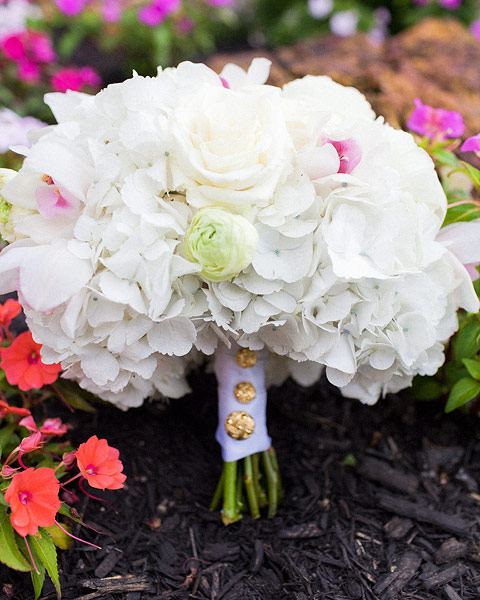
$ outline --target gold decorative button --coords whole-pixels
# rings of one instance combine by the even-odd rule
[[[248,368],[252,367],[256,364],[257,360],[257,353],[254,351],[247,348],[242,348],[237,352],[236,359],[237,363],[240,367],[244,368]]]
[[[228,435],[234,439],[239,440],[247,439],[253,434],[255,425],[254,419],[247,412],[241,411],[234,411],[228,415],[225,421],[225,429]]]
[[[252,383],[248,382],[240,382],[235,386],[234,391],[234,395],[238,402],[243,403],[248,403],[252,401],[256,396],[256,392],[255,388]]]

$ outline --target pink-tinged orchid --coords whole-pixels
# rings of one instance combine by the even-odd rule
[[[480,263],[480,218],[469,222],[461,222],[452,224],[442,228],[436,238],[436,241],[441,243],[447,247],[449,251],[457,257],[460,262],[464,265],[473,281],[479,278],[480,276],[476,268]]]
[[[138,17],[139,21],[151,27],[155,27],[159,25],[169,16],[180,8],[181,0],[154,0],[153,2],[141,8],[138,13]]]
[[[65,190],[60,191],[59,187],[55,183],[53,179],[48,175],[43,175],[41,181],[47,185],[40,185],[35,192],[35,197],[39,212],[47,218],[54,218],[58,216],[71,216],[76,214],[80,202]]]
[[[335,149],[337,151],[340,163],[338,170],[338,173],[350,174],[354,170],[361,160],[362,156],[362,152],[358,143],[352,138],[347,138],[349,139],[335,141],[328,138],[327,143],[331,144]]]
[[[428,105],[424,105],[417,97],[414,101],[416,107],[407,122],[407,126],[413,131],[419,133],[432,140],[443,141],[448,138],[453,138],[461,136],[464,132],[465,128],[462,117],[460,113],[439,108],[434,108]]]
[[[44,422],[39,428],[39,432],[44,436],[60,436],[65,434],[68,430],[68,426],[62,422],[60,418],[47,418]]]
[[[461,151],[464,152],[473,151],[480,157],[480,134],[467,138],[464,142],[461,147]]]

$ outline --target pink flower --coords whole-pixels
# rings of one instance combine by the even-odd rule
[[[104,0],[102,6],[101,13],[103,20],[110,23],[117,22],[121,19],[123,13],[123,9],[119,0]]]
[[[20,454],[29,453],[27,452],[32,452],[40,448],[42,444],[42,436],[40,432],[35,432],[30,435],[22,440],[19,446],[20,450]]]
[[[21,536],[32,535],[36,534],[39,526],[47,527],[54,524],[56,514],[61,505],[59,498],[59,483],[52,468],[41,467],[37,469],[29,468],[20,473],[14,474],[10,485],[5,493],[5,500],[10,504],[11,512],[11,522],[13,527]]]
[[[5,56],[10,59],[14,61],[18,61],[26,57],[25,39],[24,32],[17,34],[12,34],[5,37],[0,40],[0,48]]]
[[[438,0],[438,4],[448,10],[454,10],[458,8],[462,3],[462,0]]]
[[[64,14],[68,16],[76,16],[82,12],[86,5],[86,0],[55,0],[57,6],[60,11]]]
[[[479,40],[480,40],[480,19],[477,19],[470,24],[470,30],[473,35]]]
[[[56,59],[56,55],[52,47],[50,40],[46,34],[34,31],[29,31],[29,42],[33,60],[42,63],[52,63]]]
[[[79,201],[64,190],[61,191],[50,176],[46,174],[42,176],[42,180],[46,185],[40,184],[35,193],[35,197],[39,212],[47,218],[54,218],[58,216],[71,216],[77,212]]]
[[[89,438],[86,442],[81,444],[76,453],[77,463],[82,476],[86,478],[90,486],[99,489],[119,489],[123,487],[126,476],[120,472],[123,470],[123,465],[119,458],[119,450],[109,446],[107,440],[99,439],[96,435]]]
[[[430,139],[435,139],[439,141],[443,141],[447,138],[453,138],[461,136],[464,132],[465,128],[462,117],[457,111],[448,111],[444,109],[436,108],[424,104],[417,97],[414,101],[416,107],[407,122],[407,126],[412,130],[425,136]]]
[[[61,364],[44,364],[41,359],[40,353],[41,345],[36,343],[33,339],[30,330],[19,335],[10,346],[1,350],[1,360],[0,367],[5,370],[7,381],[12,385],[17,385],[23,391],[27,391],[33,388],[41,388],[43,385],[53,383],[58,377],[61,368]]]
[[[66,92],[67,90],[78,91],[82,91],[84,86],[97,87],[101,86],[101,79],[97,72],[91,67],[66,67],[58,70],[51,78],[51,85],[54,90],[60,92]]]
[[[37,83],[40,81],[41,71],[37,64],[27,59],[23,59],[17,63],[17,73],[20,80],[23,81],[33,83]]]
[[[361,160],[362,156],[362,152],[358,143],[352,138],[348,138],[348,139],[336,141],[329,139],[326,141],[334,146],[338,154],[340,162],[338,173],[350,174],[354,170]]]
[[[39,432],[44,436],[57,436],[64,435],[68,430],[68,426],[62,422],[60,418],[47,418],[39,429]]]
[[[141,8],[138,13],[138,17],[139,21],[151,27],[154,27],[160,24],[171,14],[175,12],[180,8],[181,0],[155,0],[151,3]]]
[[[30,415],[21,420],[18,424],[24,427],[30,431],[35,432],[37,431],[37,427],[35,422],[32,416]]]
[[[441,243],[450,250],[466,268],[470,276],[473,281],[479,278],[479,274],[476,268],[480,263],[480,219],[476,219],[471,221],[454,223],[442,228],[436,237],[436,241]]]
[[[480,134],[477,134],[477,135],[470,137],[466,140],[464,142],[461,147],[461,151],[463,152],[472,151],[476,153],[478,156],[480,153]]]

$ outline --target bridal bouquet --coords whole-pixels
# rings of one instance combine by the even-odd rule
[[[372,405],[379,396],[409,386],[415,374],[433,374],[444,361],[443,345],[457,328],[457,308],[476,312],[479,304],[466,269],[437,238],[448,205],[431,160],[409,134],[393,129],[374,113],[363,95],[326,77],[307,76],[279,88],[265,85],[270,63],[257,58],[247,72],[229,64],[219,76],[204,65],[188,63],[160,71],[155,78],[136,76],[92,96],[76,92],[45,96],[59,124],[39,131],[18,175],[5,172],[1,209],[2,237],[11,243],[0,255],[0,293],[17,290],[35,340],[43,345],[43,361],[62,364],[65,377],[125,410],[154,395],[180,397],[189,391],[185,373],[205,356],[212,358],[219,385],[219,424],[216,436],[223,448],[224,470],[213,504],[222,502],[225,523],[238,519],[240,473],[253,516],[266,501],[273,515],[279,495],[278,470],[265,423],[266,384],[291,375],[304,386],[315,382],[325,366],[327,378],[347,395]]]

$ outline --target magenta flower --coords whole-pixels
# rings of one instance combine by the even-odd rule
[[[52,63],[56,58],[56,54],[54,51],[49,38],[46,34],[38,32],[32,31],[29,34],[29,43],[33,60],[40,63]]]
[[[478,154],[480,154],[480,134],[477,134],[477,135],[470,137],[466,140],[464,142],[461,147],[461,151],[463,152],[472,151]]]
[[[421,134],[430,139],[439,141],[443,141],[447,138],[453,138],[461,136],[464,132],[465,128],[462,117],[457,111],[449,111],[439,108],[434,108],[428,105],[424,105],[418,97],[414,101],[416,108],[415,108],[406,124],[411,130]]]
[[[179,9],[182,0],[155,0],[151,3],[141,8],[138,13],[138,17],[139,21],[151,27],[154,27],[160,24],[171,14],[175,12]]]
[[[338,154],[340,162],[338,173],[350,174],[360,162],[362,155],[361,149],[358,143],[352,138],[338,141],[327,139],[327,142],[334,146]]]
[[[86,0],[55,0],[58,8],[62,13],[68,16],[76,16],[82,12],[86,5]]]
[[[38,64],[27,59],[23,59],[17,63],[17,73],[20,80],[26,82],[37,83],[40,79],[41,72]]]
[[[479,40],[480,40],[480,19],[477,19],[470,24],[470,30],[473,35]]]
[[[0,48],[5,56],[7,58],[16,62],[25,58],[26,58],[26,50],[24,37],[23,32],[19,34],[13,34],[3,37],[0,41]]]
[[[58,70],[51,78],[51,85],[54,90],[60,92],[66,92],[67,90],[80,91],[86,86],[97,88],[101,86],[101,79],[97,72],[91,67],[85,66],[87,67],[66,67]]]
[[[458,8],[462,3],[462,0],[438,0],[438,4],[444,8],[448,10],[454,10]]]

